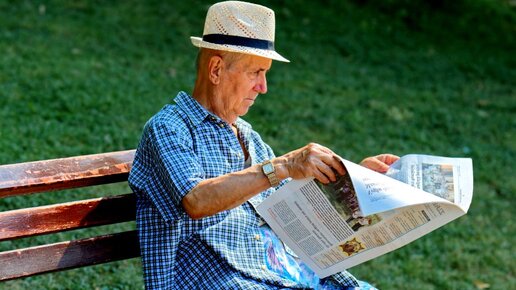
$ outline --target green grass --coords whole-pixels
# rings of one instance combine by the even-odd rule
[[[346,159],[359,161],[362,157],[388,151],[396,154],[421,153],[445,156],[473,157],[475,176],[475,196],[468,215],[396,251],[351,269],[355,275],[384,289],[478,289],[481,282],[489,284],[491,289],[516,289],[515,230],[513,210],[515,206],[516,118],[516,10],[502,0],[418,1],[399,0],[311,1],[259,1],[277,11],[276,49],[291,60],[290,64],[274,63],[268,79],[269,93],[260,97],[246,118],[279,155],[313,141],[327,145]],[[191,91],[194,79],[195,51],[188,37],[201,35],[205,13],[211,2],[203,1],[63,1],[5,1],[0,2],[0,164],[4,164],[135,148],[145,121],[174,97],[178,90]],[[125,261],[23,279],[0,284],[0,289],[137,289],[143,285],[139,259]],[[51,203],[99,195],[100,188],[0,199],[0,210]],[[43,243],[66,238],[81,238],[113,229],[134,228],[134,224],[111,227],[0,243],[0,250]],[[123,192],[127,185],[108,186],[104,191]]]

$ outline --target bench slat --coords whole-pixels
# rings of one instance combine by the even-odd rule
[[[0,198],[9,196],[41,192],[46,191],[52,191],[94,185],[126,181],[134,158],[135,150],[122,151],[81,156],[49,160],[13,164],[0,166]]]
[[[120,233],[73,241],[64,242],[48,245],[10,251],[0,253],[0,281],[2,281],[57,271],[92,265],[132,258],[140,256],[139,248],[136,231],[129,231]]]
[[[0,241],[24,237],[51,233],[87,227],[110,224],[135,220],[135,211],[136,207],[134,194],[126,194],[124,195],[112,196],[53,205],[21,209],[4,212],[0,212]]]

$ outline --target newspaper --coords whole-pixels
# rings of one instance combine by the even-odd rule
[[[261,203],[256,209],[284,243],[288,251],[291,250],[321,278],[331,275],[372,259],[401,247],[463,215],[468,211],[473,196],[473,175],[472,160],[468,158],[452,158],[413,154],[404,156],[391,166],[387,174],[381,174],[349,161],[342,160],[348,173],[339,177],[337,181],[329,184],[323,184],[314,179],[294,180],[288,183]]]

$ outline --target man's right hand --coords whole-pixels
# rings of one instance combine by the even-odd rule
[[[336,181],[337,175],[344,175],[346,172],[340,157],[328,148],[315,143],[310,143],[310,144],[274,159],[272,161],[276,169],[276,174],[280,179],[284,179],[290,177],[294,179],[301,179],[310,177],[314,177],[322,183],[327,183]]]

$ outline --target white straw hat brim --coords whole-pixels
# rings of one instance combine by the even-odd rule
[[[216,44],[205,41],[201,38],[192,36],[191,39],[192,44],[197,47],[207,48],[210,49],[227,51],[239,53],[255,55],[275,60],[283,62],[291,62],[273,50],[262,49],[250,47],[236,45],[222,44]]]

